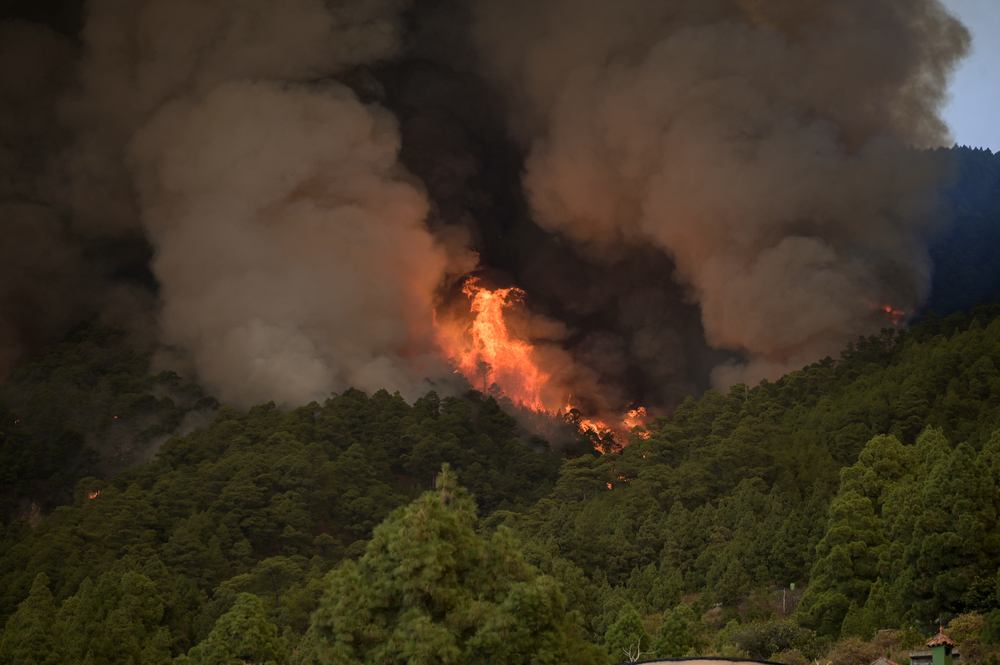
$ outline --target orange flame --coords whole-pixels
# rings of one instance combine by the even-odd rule
[[[579,412],[572,418],[568,417],[573,410],[572,395],[567,395],[564,410],[546,407],[542,397],[543,391],[552,376],[539,369],[533,358],[534,346],[514,337],[508,329],[504,312],[522,299],[525,292],[516,288],[490,290],[482,286],[478,278],[467,279],[462,291],[471,299],[470,312],[475,315],[471,323],[464,322],[456,325],[444,324],[436,319],[439,344],[445,356],[467,380],[485,394],[494,394],[495,388],[517,405],[554,416],[564,416],[584,433],[591,432],[599,442],[630,431],[635,425],[641,425],[646,417],[645,409],[641,407],[628,412],[628,416],[618,426],[609,426],[605,422],[579,417]]]
[[[88,494],[89,498],[89,499],[93,499],[97,497],[100,493],[100,490],[96,490]]]
[[[907,315],[905,311],[897,309],[888,304],[879,304],[871,302],[867,302],[868,305],[872,310],[879,311],[887,315],[891,320],[894,325],[898,325],[904,321]]]
[[[492,291],[480,286],[478,278],[471,278],[465,283],[463,291],[471,300],[471,311],[477,315],[470,325],[450,340],[442,340],[442,346],[449,359],[471,384],[482,388],[483,394],[489,394],[491,387],[495,384],[512,402],[539,412],[546,411],[541,398],[542,385],[551,377],[538,368],[532,358],[533,345],[513,338],[507,328],[504,311],[523,296],[523,291],[515,288],[499,289]]]
[[[627,416],[623,420],[626,430],[630,432],[636,426],[644,428],[633,434],[642,439],[648,439],[650,436],[650,432],[644,429],[647,419],[647,414],[645,408],[641,406],[627,412]]]
[[[888,305],[883,305],[882,310],[889,315],[894,325],[899,325],[904,319],[906,315],[904,311],[895,309]]]

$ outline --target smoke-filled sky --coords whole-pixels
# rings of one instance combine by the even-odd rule
[[[710,386],[772,378],[839,350],[846,342],[890,324],[888,310],[915,311],[927,296],[931,271],[925,240],[940,224],[934,191],[948,176],[946,165],[923,149],[951,144],[940,115],[949,76],[969,46],[969,32],[935,0],[359,0],[65,0],[42,9],[26,1],[9,2],[0,33],[0,373],[87,316],[124,326],[160,348],[157,362],[183,370],[227,401],[300,404],[349,387],[398,390],[410,396],[453,375],[436,327],[470,304],[460,289],[470,273],[493,286],[524,289],[523,307],[510,315],[513,332],[531,342],[553,408],[570,399],[588,413],[617,412],[639,404],[661,411]]]

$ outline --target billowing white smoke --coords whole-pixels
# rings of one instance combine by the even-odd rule
[[[657,0],[573,0],[494,2],[479,2],[477,33],[491,75],[507,89],[515,131],[531,149],[524,181],[536,220],[602,252],[621,243],[653,242],[670,254],[701,307],[708,342],[716,347],[745,351],[750,364],[716,368],[716,384],[772,378],[841,349],[846,342],[888,324],[880,305],[912,311],[926,295],[931,267],[922,241],[931,217],[926,193],[939,176],[914,149],[944,144],[948,132],[937,116],[948,73],[967,48],[969,33],[934,0],[695,0],[668,2]]]
[[[365,107],[340,85],[323,92],[263,83],[225,83],[197,102],[183,101],[165,106],[138,134],[130,150],[140,175],[143,218],[158,253],[152,267],[161,281],[163,340],[192,351],[199,375],[227,399],[245,403],[275,398],[299,404],[321,393],[353,385],[372,391],[385,386],[405,387],[414,383],[399,355],[410,342],[428,333],[432,295],[444,268],[444,258],[421,225],[427,205],[421,192],[398,177],[396,126],[391,116]]]
[[[222,399],[244,405],[272,399],[297,405],[352,385],[367,390],[414,387],[431,363],[431,298],[447,262],[421,223],[428,209],[424,194],[396,162],[399,140],[395,119],[382,109],[360,103],[349,89],[327,78],[349,66],[390,55],[396,46],[397,1],[326,3],[319,0],[190,1],[166,0],[98,0],[92,2],[84,35],[88,49],[82,67],[83,92],[65,111],[84,130],[72,153],[75,207],[99,225],[120,223],[108,217],[109,201],[97,201],[85,184],[91,180],[122,182],[121,191],[137,188],[139,216],[156,252],[152,268],[161,285],[161,339],[187,353],[199,378]],[[128,199],[123,199],[120,219],[128,220]]]

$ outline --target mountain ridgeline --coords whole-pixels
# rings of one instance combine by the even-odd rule
[[[553,452],[538,438],[528,440],[494,400],[473,392],[461,398],[429,394],[412,404],[382,390],[370,396],[356,390],[285,412],[268,403],[242,411],[220,404],[172,374],[147,375],[148,360],[114,332],[88,325],[17,371],[3,389],[0,444],[5,522],[0,549],[0,615],[7,625],[0,644],[0,662],[14,662],[30,648],[58,655],[54,662],[128,662],[211,662],[226,622],[255,621],[275,662],[314,663],[337,638],[329,608],[354,605],[329,596],[363,588],[361,582],[343,582],[345,561],[369,560],[366,570],[382,570],[376,527],[445,509],[395,512],[429,490],[444,463],[470,493],[462,523],[489,541],[529,564],[502,593],[524,588],[548,598],[547,624],[562,635],[556,653],[576,653],[581,662],[617,661],[633,641],[646,654],[720,653],[779,659],[814,658],[837,639],[973,616],[984,617],[974,639],[1000,640],[998,591],[1000,478],[1000,303],[940,319],[930,314],[907,331],[886,330],[782,379],[687,400],[672,415],[636,429],[621,452],[601,454],[581,444]],[[518,616],[496,597],[497,616]],[[463,636],[455,648],[483,649]],[[443,574],[421,584],[445,584],[453,577]]]

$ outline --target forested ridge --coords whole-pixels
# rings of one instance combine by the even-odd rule
[[[18,369],[1,389],[0,451],[4,525],[0,547],[0,662],[104,663],[231,662],[485,662],[503,646],[507,662],[620,662],[630,651],[643,657],[713,653],[801,663],[819,658],[852,664],[889,653],[900,663],[928,630],[950,621],[969,658],[983,661],[1000,635],[998,514],[1000,501],[1000,304],[860,339],[835,359],[828,358],[778,380],[688,399],[672,414],[635,430],[621,452],[602,454],[582,442],[554,452],[539,438],[529,438],[495,401],[478,393],[442,398],[432,392],[410,404],[398,395],[353,390],[288,412],[266,403],[244,411],[222,405],[173,373],[148,374],[149,360],[116,332],[89,325]]]

